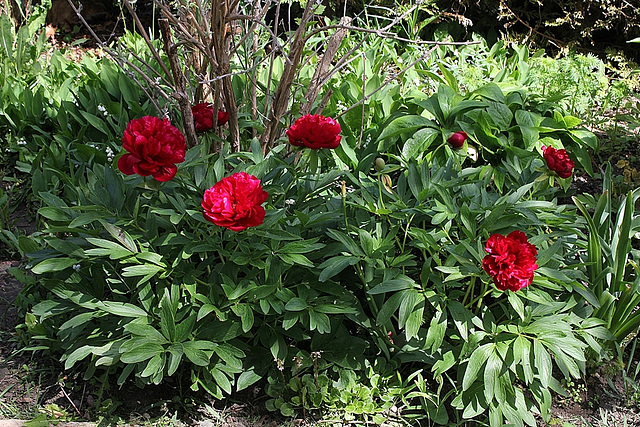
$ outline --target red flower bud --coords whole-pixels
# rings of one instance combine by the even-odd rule
[[[298,119],[286,132],[291,144],[295,146],[303,146],[313,149],[328,148],[333,149],[339,146],[341,138],[340,134],[341,128],[339,124],[332,118],[319,115],[312,115],[308,114]]]
[[[447,141],[453,148],[458,149],[462,147],[464,143],[464,142],[467,138],[467,133],[463,131],[459,131],[454,133],[447,139]]]
[[[574,162],[570,159],[566,150],[562,148],[558,150],[549,146],[543,146],[542,149],[544,158],[549,169],[557,173],[560,178],[566,178],[570,177],[575,166]]]

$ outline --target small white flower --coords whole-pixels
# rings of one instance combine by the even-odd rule
[[[476,148],[470,145],[468,145],[467,148],[467,154],[472,160],[474,162],[478,160],[478,152]]]
[[[282,371],[280,372],[284,371],[285,366],[284,365],[284,361],[278,358],[275,358],[274,360],[276,363],[278,370]]]
[[[80,271],[81,267],[81,265],[79,264],[75,264],[71,267],[77,272]]]
[[[111,148],[109,147],[108,146],[105,150],[105,153],[108,161],[110,162],[114,159],[115,155],[115,154]]]
[[[27,144],[26,140],[22,139],[21,138],[18,142],[17,140],[17,145],[22,146],[26,145]]]
[[[100,103],[97,107],[98,111],[102,113],[105,117],[108,115],[108,112],[105,106],[101,104]]]
[[[285,202],[286,205],[293,205],[297,202],[293,199],[286,199]]]

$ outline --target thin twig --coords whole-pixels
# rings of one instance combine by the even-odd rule
[[[143,38],[154,58],[158,63],[161,67],[163,71],[167,76],[171,75],[169,71],[164,63],[161,58],[159,52],[155,48],[152,43],[146,31],[137,14],[134,10],[129,0],[123,0],[123,2],[133,17],[137,27],[140,34]]]
[[[75,404],[71,399],[64,389],[63,385],[60,383],[58,383],[59,386],[62,392],[66,398],[71,404],[80,417],[82,417],[82,413],[79,410]]]
[[[195,130],[195,126],[191,107],[191,103],[186,91],[186,80],[175,51],[175,47],[172,42],[170,29],[168,20],[164,19],[159,19],[158,21],[170,66],[173,77],[176,93],[182,115],[185,135],[188,148],[194,147],[197,143],[197,138]]]
[[[530,31],[540,36],[549,40],[553,44],[557,47],[561,49],[563,48],[564,44],[561,40],[555,38],[544,34],[532,27],[527,23],[523,20],[510,9],[505,2],[501,1],[501,6],[505,8],[512,16],[522,24],[527,27]]]

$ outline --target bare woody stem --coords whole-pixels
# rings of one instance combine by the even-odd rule
[[[272,108],[269,113],[268,121],[261,142],[264,151],[271,147],[278,136],[279,127],[280,121],[287,109],[290,95],[290,90],[296,75],[297,69],[301,59],[306,39],[305,34],[306,27],[312,15],[311,10],[315,2],[309,1],[306,5],[298,28],[293,39],[288,59],[275,94]]]
[[[172,39],[168,20],[164,19],[159,19],[158,21],[172,74],[174,83],[175,92],[174,96],[177,98],[182,115],[185,135],[188,148],[194,147],[197,143],[197,138],[195,130],[195,126],[189,97],[186,90],[186,80],[181,68]]]

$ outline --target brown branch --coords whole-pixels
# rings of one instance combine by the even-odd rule
[[[305,95],[306,102],[301,106],[300,115],[307,115],[311,110],[313,103],[316,99],[323,85],[336,71],[330,72],[329,67],[343,40],[347,33],[347,29],[339,29],[332,36],[326,46],[325,51],[317,65],[315,71]],[[352,18],[343,17],[340,23],[348,24]]]
[[[98,45],[115,61],[124,69],[124,63],[135,71],[146,80],[148,84],[156,89],[160,95],[168,101],[171,101],[171,97],[145,73],[137,66],[125,58],[121,58],[119,54],[108,47],[104,42],[93,30],[81,13],[81,8],[76,7],[71,0],[67,0],[71,8],[73,9],[77,16],[90,33]],[[147,90],[143,84],[131,73],[127,72],[127,74],[141,89],[160,114],[162,110],[152,95]],[[152,69],[148,64],[144,64],[149,68]]]
[[[191,103],[186,91],[186,80],[181,68],[172,40],[171,33],[168,20],[164,19],[159,19],[158,21],[174,81],[175,95],[177,98],[182,115],[185,135],[188,148],[194,147],[197,143],[197,138],[195,130],[195,126],[191,107]]]
[[[274,97],[273,105],[271,109],[266,127],[261,142],[264,151],[271,147],[277,137],[280,121],[284,114],[288,105],[290,94],[290,89],[296,75],[297,67],[300,62],[306,41],[305,32],[306,26],[310,20],[312,15],[311,10],[316,3],[312,1],[308,1],[303,12],[298,29],[296,30],[288,57],[289,60],[285,66],[277,88]]]
[[[123,2],[133,17],[137,27],[140,34],[143,38],[154,58],[158,63],[161,67],[165,75],[169,76],[171,74],[162,60],[159,53],[155,48],[152,43],[144,27],[139,18],[135,12],[129,0],[123,0]]]

